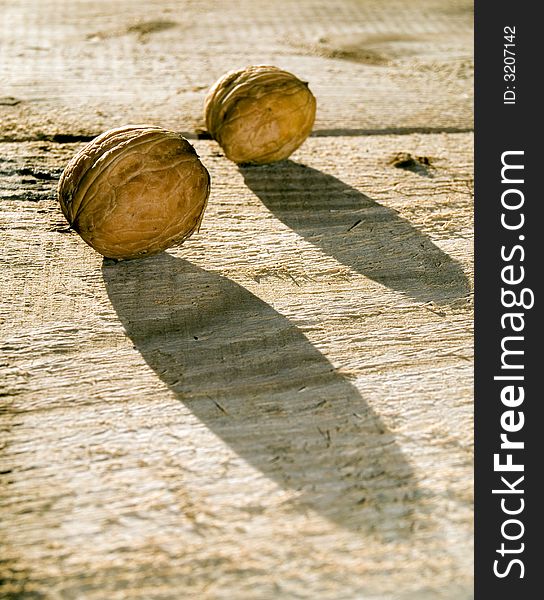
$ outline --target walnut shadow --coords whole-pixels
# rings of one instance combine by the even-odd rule
[[[460,264],[440,249],[424,234],[390,208],[385,207],[337,178],[301,164],[287,160],[269,165],[239,167],[246,184],[274,215],[298,234],[341,263],[387,287],[420,302],[448,305],[470,294],[469,282]]]
[[[167,254],[143,260],[117,263],[104,260],[103,273],[108,295],[128,335],[147,363],[199,420],[231,447],[238,455],[280,486],[297,492],[292,508],[303,511],[313,510],[345,528],[391,540],[409,537],[413,528],[413,510],[420,496],[411,467],[391,434],[358,391],[311,343],[293,323],[241,286],[224,277]]]

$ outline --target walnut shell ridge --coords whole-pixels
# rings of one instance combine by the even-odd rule
[[[209,133],[220,145],[228,158],[237,163],[263,164],[285,159],[300,146],[311,133],[315,118],[316,108],[316,100],[307,84],[294,75],[275,66],[257,65],[224,74],[210,89],[206,97],[204,106],[206,125]]]
[[[95,138],[85,146],[70,160],[59,181],[58,194],[61,209],[71,226],[88,244],[105,257],[119,259],[130,259],[158,253],[172,246],[180,244],[200,227],[210,190],[210,177],[191,144],[180,134],[153,126],[137,125],[112,129]]]

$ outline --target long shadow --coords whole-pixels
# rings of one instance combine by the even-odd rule
[[[469,294],[469,283],[459,263],[436,246],[431,240],[393,210],[383,206],[337,178],[301,164],[287,160],[269,165],[239,167],[246,184],[275,216],[300,235],[343,264],[389,288],[403,293],[418,301],[448,304]]]
[[[312,509],[344,527],[392,539],[410,535],[412,509],[419,496],[411,468],[391,434],[359,393],[310,342],[293,323],[241,286],[224,277],[167,254],[144,260],[115,263],[104,260],[103,273],[108,295],[127,333],[148,364],[200,421],[221,438],[242,458],[283,488],[298,491],[293,507],[303,511]]]

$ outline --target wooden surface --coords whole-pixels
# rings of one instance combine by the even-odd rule
[[[145,0],[0,0],[0,79],[3,89],[0,93],[0,140],[22,140],[56,136],[95,135],[112,126],[143,122],[157,124],[190,134],[203,125],[202,106],[205,92],[225,71],[251,64],[277,64],[308,81],[319,102],[315,131],[327,135],[344,129],[350,132],[394,130],[470,130],[472,126],[472,2],[464,0],[344,0],[328,3],[321,0],[231,0],[213,1]]]
[[[470,3],[460,2],[207,2],[0,2],[2,20],[0,112],[0,282],[0,426],[0,597],[63,599],[262,599],[467,600],[472,597],[472,102]],[[121,263],[106,262],[68,229],[54,198],[58,176],[83,139],[119,123],[147,121],[187,132],[212,176],[212,194],[200,233],[180,247],[151,259]],[[306,78],[318,99],[317,131],[289,161],[265,167],[239,168],[225,159],[213,141],[197,139],[205,88],[226,69],[253,62],[273,62]]]

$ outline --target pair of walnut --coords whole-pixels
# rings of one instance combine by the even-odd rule
[[[190,143],[178,133],[152,126],[127,126],[105,132],[81,149],[68,164],[60,179],[58,193],[61,208],[72,228],[94,249],[108,258],[129,259],[155,254],[181,243],[199,228],[206,206],[210,189],[210,176]],[[245,69],[228,73],[216,82],[208,93],[205,103],[206,124],[210,134],[221,146],[227,157],[237,163],[264,164],[287,158],[310,134],[315,119],[316,101],[306,84],[290,73],[271,66],[252,66]]]

